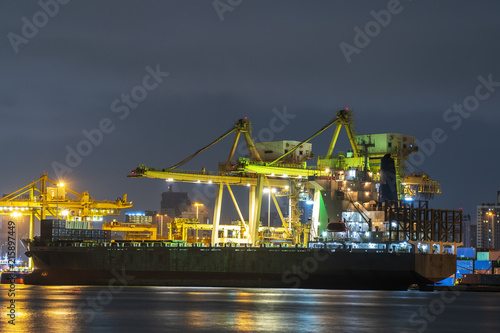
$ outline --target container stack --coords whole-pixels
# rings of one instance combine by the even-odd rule
[[[478,249],[477,253],[473,257],[474,248],[457,248],[457,271],[455,275],[456,279],[461,279],[462,284],[475,285],[486,285],[495,286],[500,285],[500,251],[489,251],[486,249]]]
[[[41,240],[46,242],[51,241],[61,241],[65,240],[76,241],[86,241],[107,242],[111,241],[111,230],[98,230],[90,229],[90,222],[57,220],[53,219],[45,219],[41,221]]]
[[[473,274],[474,266],[474,262],[476,259],[476,248],[457,248],[457,269],[455,275],[455,279],[462,279],[464,274]]]

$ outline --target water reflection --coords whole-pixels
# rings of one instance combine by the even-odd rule
[[[439,293],[368,291],[309,290],[210,288],[154,287],[127,287],[120,293],[114,294],[111,301],[95,312],[95,317],[88,323],[82,315],[82,307],[88,299],[96,296],[105,287],[60,287],[16,286],[16,328],[7,326],[6,305],[9,301],[6,285],[1,285],[0,290],[0,302],[3,307],[0,332],[124,332],[161,331],[236,331],[259,332],[415,332],[419,327],[408,322],[412,313],[428,305],[435,299],[440,297]],[[500,331],[500,320],[497,314],[500,310],[496,293],[462,293],[454,303],[447,304],[444,312],[428,325],[426,332],[452,331],[458,332],[486,330]],[[472,325],[470,318],[479,318]]]

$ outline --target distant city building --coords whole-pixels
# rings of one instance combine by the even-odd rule
[[[477,224],[472,221],[471,215],[468,214],[463,216],[463,228],[462,226],[463,234],[463,247],[469,248],[472,247],[477,247]]]
[[[500,202],[498,202],[500,199],[500,192],[498,192],[497,202],[496,204],[491,203],[478,205],[477,208],[477,248],[486,248],[498,250],[500,249],[500,223],[499,225],[500,217]]]
[[[125,220],[126,223],[152,223],[153,219],[152,215],[147,215],[146,212],[142,211],[133,211],[129,212],[126,212],[125,215],[126,219]]]
[[[169,186],[169,190],[162,193],[161,208],[161,214],[164,215],[166,214],[170,217],[181,217],[182,213],[188,210],[191,205],[191,200],[186,192],[172,192],[172,186]]]
[[[198,207],[198,211],[197,213],[197,208],[194,204],[189,207],[188,208],[187,210],[183,211],[180,217],[185,218],[192,219],[196,219],[198,214],[198,219],[200,223],[205,224],[209,223],[209,214],[205,206],[200,206]]]

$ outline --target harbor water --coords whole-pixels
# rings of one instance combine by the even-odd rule
[[[67,286],[37,286],[15,285],[15,296],[9,291],[10,285],[0,285],[0,302],[3,314],[0,323],[0,332],[203,332],[228,332],[232,331],[255,332],[472,332],[500,332],[500,294],[487,292],[466,292],[374,291],[226,288]],[[15,304],[13,312],[11,304]]]

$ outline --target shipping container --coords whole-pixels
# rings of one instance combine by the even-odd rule
[[[491,269],[492,267],[492,265],[491,261],[487,260],[488,261],[482,261],[476,260],[474,263],[474,269],[477,270]]]
[[[457,260],[457,271],[460,270],[472,270],[473,268],[473,260]]]
[[[482,275],[481,278],[481,284],[486,285],[496,286],[500,285],[500,275],[493,275],[489,274],[491,275]]]
[[[491,269],[476,269],[475,272],[477,274],[482,274],[480,275],[488,274],[492,274],[492,273]]]
[[[489,260],[496,260],[494,261],[500,260],[500,251],[490,251],[489,254]]]
[[[489,259],[489,252],[478,252],[477,255],[477,260],[480,261],[488,261]]]
[[[457,248],[457,258],[463,258],[472,259],[472,260],[476,259],[475,248]]]
[[[463,269],[465,270],[457,270],[457,273],[464,274],[473,274],[473,270]]]
[[[495,267],[494,270],[494,274],[499,274],[500,276],[500,267]]]
[[[481,275],[477,274],[464,274],[462,278],[462,284],[480,284],[481,282]]]

